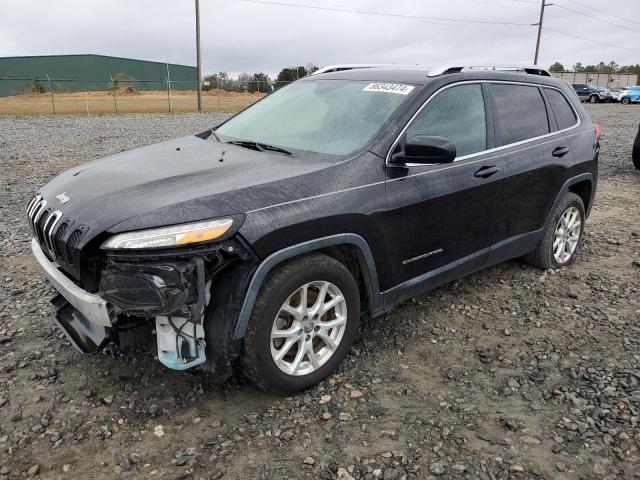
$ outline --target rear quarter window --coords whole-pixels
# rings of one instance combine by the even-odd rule
[[[491,91],[496,107],[496,114],[502,145],[505,145],[541,136],[550,133],[549,123],[545,104],[539,89],[535,86],[504,84],[491,84]]]
[[[545,88],[545,93],[555,117],[559,130],[563,130],[572,127],[578,122],[574,111],[569,102],[563,94],[557,90]]]

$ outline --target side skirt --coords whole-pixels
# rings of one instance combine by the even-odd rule
[[[386,312],[401,302],[437,287],[504,261],[522,256],[534,249],[542,236],[542,229],[510,238],[468,256],[404,282],[382,293]]]
[[[420,275],[404,282],[383,292],[383,298],[385,310],[389,310],[401,302],[456,279],[482,269],[489,254],[491,248],[486,248],[431,271]]]

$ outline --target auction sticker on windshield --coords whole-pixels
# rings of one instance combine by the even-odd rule
[[[415,87],[410,85],[391,83],[369,83],[362,91],[374,92],[378,92],[393,93],[403,95],[408,95]]]

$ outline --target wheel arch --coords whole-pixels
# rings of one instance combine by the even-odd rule
[[[267,276],[272,270],[283,262],[302,255],[314,252],[320,252],[332,257],[344,264],[354,276],[360,288],[364,287],[365,305],[371,315],[383,309],[382,296],[380,292],[377,269],[372,252],[367,242],[360,235],[349,233],[344,233],[311,240],[284,248],[272,254],[259,264],[247,289],[234,331],[234,338],[238,339],[243,337],[259,291]]]
[[[371,275],[368,264],[362,252],[359,247],[352,243],[347,243],[330,246],[317,251],[331,257],[343,264],[349,271],[354,278],[361,294],[361,314],[370,316],[375,310],[372,304],[374,295],[373,291]]]
[[[555,200],[551,208],[547,214],[547,220],[554,210],[556,206],[567,192],[575,193],[580,196],[585,201],[580,192],[584,194],[588,191],[589,198],[587,203],[584,204],[585,208],[585,215],[587,218],[593,205],[593,201],[595,196],[596,181],[594,173],[587,172],[568,179],[559,190]]]
[[[576,182],[572,184],[568,187],[568,191],[577,194],[582,199],[585,210],[585,212],[589,212],[590,210],[593,197],[592,198],[593,188],[593,180],[585,178]]]

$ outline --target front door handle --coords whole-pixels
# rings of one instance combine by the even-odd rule
[[[474,176],[480,178],[487,178],[499,172],[499,168],[496,166],[484,166],[477,170],[474,174]]]
[[[567,147],[557,147],[557,148],[553,150],[552,155],[555,157],[561,157],[565,155],[569,152],[569,148]]]

